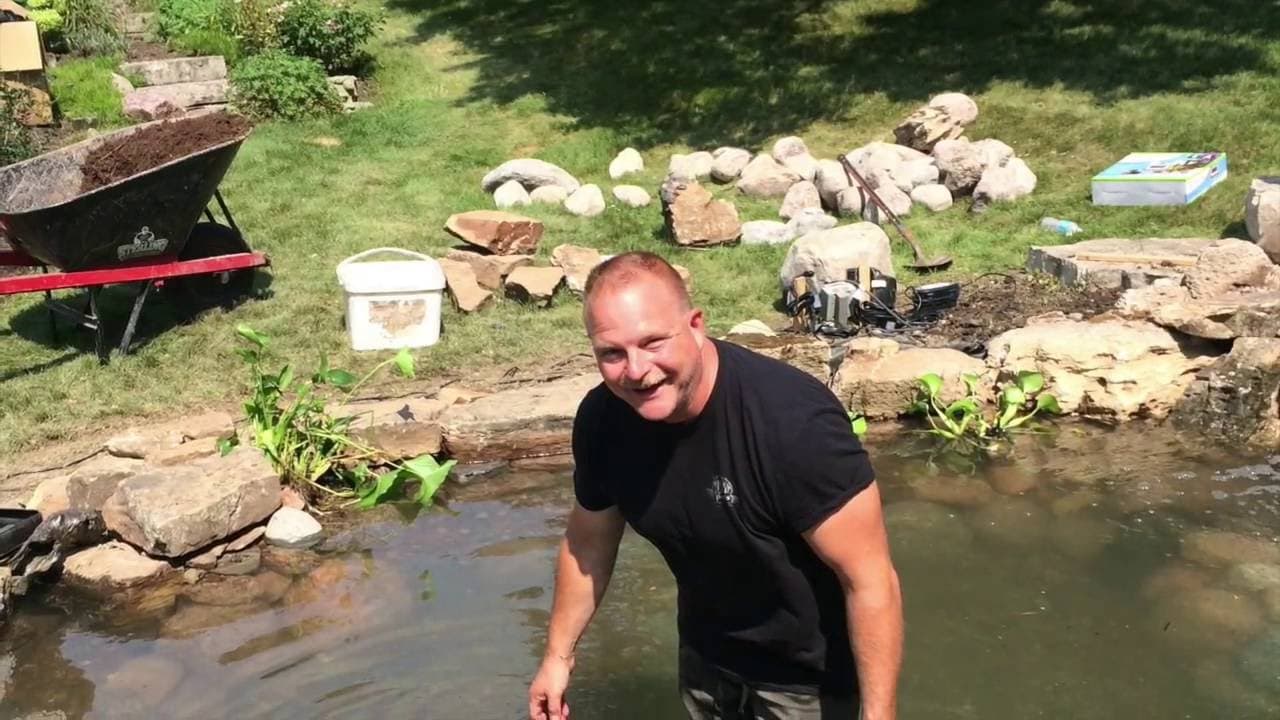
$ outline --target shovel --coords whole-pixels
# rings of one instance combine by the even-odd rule
[[[949,256],[942,256],[926,259],[920,247],[914,237],[898,218],[879,197],[867,182],[853,167],[845,155],[840,155],[839,158],[849,180],[856,183],[871,199],[880,211],[887,216],[914,252],[914,262],[907,265],[912,269],[921,272],[929,272],[943,270],[950,266],[954,260]]]

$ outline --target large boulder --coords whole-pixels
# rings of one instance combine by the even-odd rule
[[[804,178],[794,170],[778,162],[772,156],[761,153],[751,160],[741,172],[738,184],[739,190],[750,198],[773,198],[785,196],[790,187]]]
[[[107,527],[131,544],[154,556],[174,558],[189,554],[230,536],[269,517],[280,505],[280,482],[272,467],[257,449],[242,447],[227,455],[139,474],[120,483],[102,511]]]
[[[107,455],[90,460],[76,468],[67,479],[66,490],[68,506],[75,509],[101,511],[110,497],[114,494],[120,483],[133,477],[143,470],[146,465],[143,461]]]
[[[452,214],[446,221],[445,229],[452,234],[470,244],[484,249],[491,253],[501,255],[519,255],[530,254],[535,251],[542,236],[544,227],[542,222],[532,218],[500,210],[482,210]]]
[[[818,167],[818,162],[813,157],[802,139],[795,136],[780,138],[773,147],[772,155],[775,160],[800,176],[803,180],[810,181],[814,180]]]
[[[975,199],[988,202],[1004,202],[1013,201],[1032,193],[1037,185],[1037,177],[1021,158],[1012,158],[1000,167],[986,167],[973,192]]]
[[[969,141],[962,139],[952,139],[939,142],[932,150],[944,185],[955,196],[967,195],[975,188],[981,179],[985,169],[982,157]]]
[[[817,187],[823,206],[830,210],[837,210],[837,198],[840,192],[851,186],[851,182],[841,163],[836,160],[819,160],[814,183]]]
[[[866,357],[854,357],[847,359],[840,369],[839,394],[849,408],[872,419],[890,419],[902,415],[917,396],[920,377],[933,372],[943,379],[942,399],[946,404],[965,396],[966,389],[961,376],[968,374],[985,375],[988,369],[981,360],[956,350],[947,348],[908,348]]]
[[[1253,180],[1245,200],[1245,218],[1248,235],[1275,262],[1280,263],[1280,177],[1264,177]]]
[[[721,183],[728,183],[738,178],[744,168],[750,163],[752,156],[750,152],[742,148],[724,147],[716,150],[713,154],[713,162],[711,174],[712,180]]]
[[[445,448],[451,457],[463,462],[507,461],[525,457],[552,455],[570,451],[573,420],[580,402],[587,392],[601,382],[598,374],[591,373],[522,388],[510,389],[480,398],[468,404],[451,406],[439,419],[444,429]]]
[[[227,69],[225,59],[221,56],[210,56],[187,57],[127,62],[120,64],[119,69],[122,74],[139,78],[143,86],[167,85],[181,83],[211,81],[227,78]]]
[[[1203,247],[1194,265],[1186,271],[1183,283],[1194,298],[1211,298],[1236,290],[1261,287],[1267,283],[1274,265],[1263,249],[1252,243],[1234,238],[1225,238]]]
[[[948,92],[936,95],[929,100],[928,106],[943,109],[956,121],[962,125],[969,125],[976,121],[979,111],[977,104],[973,99],[963,93],[955,92]]]
[[[779,273],[780,286],[784,289],[789,288],[793,279],[812,270],[815,282],[822,283],[847,279],[847,270],[867,265],[886,275],[894,276],[889,237],[876,223],[861,222],[809,233],[791,244]]]
[[[787,192],[779,211],[779,216],[788,220],[799,215],[804,210],[821,210],[821,201],[817,187],[810,181],[802,181],[793,185]]]
[[[481,184],[485,193],[493,193],[498,187],[511,180],[516,180],[529,191],[545,186],[552,185],[559,186],[569,193],[576,191],[581,183],[569,173],[556,165],[537,159],[523,158],[511,160],[502,164],[485,175]]]
[[[582,217],[594,217],[603,213],[607,207],[601,190],[596,184],[588,184],[582,186],[572,193],[565,201],[563,207],[572,214]]]
[[[716,200],[708,190],[699,183],[668,179],[662,186],[660,192],[666,231],[669,237],[678,245],[700,247],[734,243],[741,237],[741,226],[736,207],[728,201]]]
[[[1273,447],[1280,443],[1280,408],[1276,405],[1280,392],[1280,339],[1242,337],[1234,341],[1231,351],[1199,371],[1174,409],[1171,420],[1177,426],[1229,444],[1245,443],[1258,446]]]
[[[79,551],[67,558],[64,564],[63,577],[71,586],[99,594],[106,594],[158,581],[173,572],[173,567],[167,562],[147,557],[128,545],[116,541]]]
[[[1196,376],[1196,371],[1214,361],[1208,351],[1189,341],[1181,341],[1165,329],[1149,322],[1114,319],[1080,321],[1062,319],[1032,323],[989,340],[987,364],[1007,379],[1022,370],[1039,372],[1044,376],[1047,390],[1056,396],[1064,412],[1108,420],[1121,420],[1135,417],[1164,418]]]
[[[642,172],[644,168],[643,158],[635,148],[629,147],[621,151],[610,164],[608,170],[610,178],[616,180],[633,173]]]
[[[1117,303],[1117,313],[1129,318],[1147,319],[1164,327],[1195,337],[1216,340],[1228,340],[1240,337],[1280,337],[1280,291],[1230,292],[1220,296],[1203,300],[1194,299],[1184,285],[1153,285],[1126,290]]]

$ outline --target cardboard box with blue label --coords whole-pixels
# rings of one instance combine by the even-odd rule
[[[1127,206],[1170,205],[1186,205],[1192,203],[1211,188],[1228,177],[1227,154],[1219,152],[1197,153],[1131,153],[1092,178],[1092,197],[1094,205]]]

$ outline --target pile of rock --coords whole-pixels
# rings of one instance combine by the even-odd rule
[[[604,212],[607,206],[601,188],[594,184],[583,184],[571,174],[554,164],[538,159],[522,158],[505,162],[485,175],[481,183],[483,191],[491,193],[498,209],[510,209],[535,203],[561,206],[572,214],[583,217],[595,217]],[[617,185],[611,192],[619,202],[630,207],[644,207],[650,203],[649,194],[642,188],[632,185]],[[625,151],[611,166],[610,173],[626,174],[631,163],[638,161],[642,170],[644,162],[633,149],[634,158]]]
[[[162,427],[131,430],[107,441],[104,453],[40,484],[26,507],[38,510],[45,520],[18,556],[10,561],[7,589],[20,595],[29,589],[31,578],[63,568],[62,577],[69,585],[102,598],[120,600],[121,591],[147,593],[151,601],[173,603],[184,583],[166,582],[179,578],[191,587],[208,574],[218,577],[253,575],[263,560],[263,542],[276,549],[304,549],[322,540],[320,524],[304,511],[305,502],[295,491],[283,487],[270,464],[257,448],[241,447],[222,457],[217,451],[216,440],[233,433],[233,418],[221,412],[181,419]]]

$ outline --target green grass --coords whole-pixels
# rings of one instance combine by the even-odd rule
[[[112,83],[111,76],[120,62],[118,57],[93,57],[63,61],[49,72],[50,91],[65,116],[74,119],[91,119],[100,130],[121,127],[130,123],[123,113],[121,96]]]
[[[981,114],[967,135],[1010,143],[1040,177],[1034,195],[971,217],[964,202],[939,215],[913,214],[907,220],[930,254],[946,252],[957,259],[947,278],[1023,265],[1028,246],[1062,241],[1035,228],[1043,214],[1077,220],[1091,237],[1242,236],[1243,197],[1250,178],[1280,168],[1280,73],[1280,6],[1231,0],[1213,6],[1186,0],[961,3],[955,0],[744,1],[727,5],[647,1],[513,3],[508,0],[389,0],[389,20],[376,47],[380,93],[373,110],[323,121],[259,127],[241,150],[222,187],[251,244],[273,256],[269,297],[180,326],[161,303],[152,307],[143,328],[148,344],[102,368],[75,345],[53,342],[36,295],[0,301],[0,454],[138,416],[161,416],[203,406],[233,406],[245,388],[232,328],[242,321],[270,335],[282,356],[308,366],[322,352],[356,371],[385,357],[347,352],[334,265],[366,247],[393,246],[441,254],[455,242],[441,229],[450,213],[493,206],[478,184],[485,171],[514,156],[535,156],[560,164],[584,181],[601,184],[610,206],[603,216],[584,220],[541,205],[526,210],[547,224],[540,256],[562,242],[608,249],[651,248],[692,270],[696,301],[707,309],[714,332],[751,317],[777,322],[777,270],[786,248],[727,248],[684,252],[663,241],[656,191],[671,153],[737,143],[758,150],[784,135],[800,134],[817,157],[830,157],[874,140],[892,141],[892,127],[933,94],[954,89],[974,96]],[[446,311],[444,341],[416,354],[425,378],[503,363],[527,364],[585,349],[576,300],[564,294],[550,310],[531,310],[506,301],[470,317]],[[1094,208],[1089,201],[1089,177],[1129,151],[1209,149],[1229,152],[1231,178],[1187,208]],[[641,210],[614,203],[606,166],[628,144],[641,149],[648,170],[630,182],[650,189],[656,204]],[[776,217],[777,202],[743,201],[728,187],[714,192],[734,199],[744,220]],[[323,134],[341,139],[341,147],[323,148],[306,142]],[[128,298],[118,296],[110,306],[118,319]],[[901,264],[910,253],[894,239],[895,256]],[[919,279],[903,270],[902,285]]]

